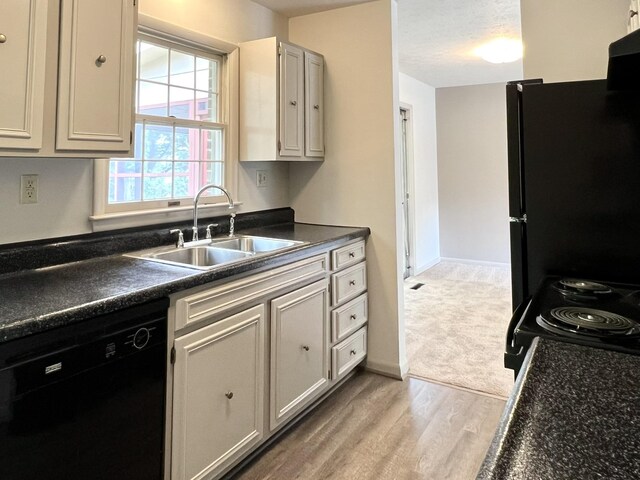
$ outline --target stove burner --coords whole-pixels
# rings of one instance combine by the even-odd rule
[[[611,288],[606,285],[594,282],[582,280],[574,279],[561,279],[558,283],[563,286],[567,289],[571,289],[575,291],[581,292],[600,293],[607,293],[611,292]]]
[[[587,308],[573,307],[562,307],[552,309],[550,313],[553,318],[560,321],[575,327],[613,332],[626,331],[636,326],[637,323],[627,318],[617,314],[605,311]]]
[[[578,302],[587,300],[588,301],[598,300],[615,293],[609,286],[603,284],[585,280],[567,278],[559,280],[552,285],[555,290],[559,292],[570,300]]]

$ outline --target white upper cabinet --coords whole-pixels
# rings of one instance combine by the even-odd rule
[[[241,161],[304,160],[320,160],[324,157],[323,104],[323,87],[324,61],[323,56],[300,47],[279,41],[274,37],[240,44],[240,125],[239,134],[240,140],[239,157]]]
[[[1,0],[0,5],[0,63],[2,70],[2,88],[0,88],[0,148],[31,149],[39,149],[42,145],[42,116],[44,97],[46,46],[47,12],[48,1],[38,0]]]
[[[66,150],[129,151],[132,125],[133,62],[134,46],[134,0],[62,0],[60,38],[57,131],[56,149]]]
[[[77,157],[130,156],[132,145],[134,71],[137,12],[136,0],[1,0],[0,5],[0,63],[3,77],[0,92],[0,156],[37,157]]]

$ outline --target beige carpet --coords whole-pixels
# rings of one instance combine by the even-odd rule
[[[405,317],[409,374],[443,383],[500,396],[507,397],[513,386],[513,372],[503,367],[503,356],[505,345],[505,336],[511,313],[510,273],[508,268],[473,265],[443,261],[420,275],[405,280]],[[410,289],[417,283],[425,283],[418,291]]]

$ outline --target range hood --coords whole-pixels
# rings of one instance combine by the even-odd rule
[[[640,29],[635,31],[610,44],[609,49],[609,55],[607,79],[607,88],[610,90],[640,90]]]

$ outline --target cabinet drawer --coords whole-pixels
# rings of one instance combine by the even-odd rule
[[[327,255],[323,254],[265,272],[254,275],[176,300],[176,331],[188,326],[204,321],[214,316],[263,296],[276,292],[280,289],[306,281],[317,279],[325,275],[328,261]]]
[[[331,280],[331,292],[332,306],[336,306],[355,297],[365,291],[367,287],[366,282],[366,263],[362,262],[358,264],[332,275]]]
[[[336,309],[332,313],[332,342],[336,342],[345,338],[362,326],[366,322],[368,317],[367,306],[367,294],[364,294],[359,297]]]
[[[342,247],[331,252],[331,267],[333,271],[358,263],[365,258],[365,243],[363,240],[358,242]]]
[[[367,328],[364,327],[347,339],[332,348],[332,380],[340,379],[354,368],[361,360],[365,358],[367,350]]]

